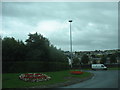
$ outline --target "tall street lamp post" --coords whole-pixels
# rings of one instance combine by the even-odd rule
[[[72,55],[72,37],[71,24],[72,20],[69,20],[70,24],[70,50],[71,54],[70,52],[71,62],[71,67],[72,69],[72,64],[73,60]]]

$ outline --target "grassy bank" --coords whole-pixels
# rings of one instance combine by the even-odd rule
[[[29,87],[43,85],[50,85],[63,82],[67,81],[68,80],[64,78],[66,77],[70,77],[83,78],[87,77],[91,75],[91,73],[87,72],[82,73],[84,74],[78,75],[74,75],[70,74],[70,70],[66,70],[66,71],[50,72],[44,72],[44,74],[46,74],[51,77],[51,80],[47,81],[39,82],[33,82],[35,83],[31,82],[25,82],[19,79],[18,76],[22,73],[10,73],[2,74],[3,79],[2,80],[2,88],[20,88]]]
[[[120,67],[115,67],[113,68],[108,68],[108,70],[120,70]]]

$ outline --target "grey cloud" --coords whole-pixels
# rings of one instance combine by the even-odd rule
[[[117,39],[118,41],[118,35],[116,35],[118,31],[118,24],[117,19],[118,21],[117,13],[118,15],[117,8],[118,8],[117,3],[113,2],[105,2],[101,3],[95,2],[97,3],[91,2],[86,2],[88,3],[80,2],[55,2],[57,3],[49,2],[51,3],[47,2],[28,3],[22,2],[24,3],[3,3],[2,7],[3,23],[4,24],[3,27],[5,30],[5,31],[10,32],[9,30],[13,30],[13,32],[17,32],[21,33],[19,36],[17,33],[14,33],[14,36],[24,39],[22,38],[26,38],[21,36],[23,34],[22,33],[26,33],[25,34],[30,32],[36,27],[37,27],[38,22],[46,20],[55,20],[60,22],[61,23],[68,23],[69,18],[70,19],[73,19],[72,25],[72,29],[73,43],[74,50],[88,50],[97,49],[113,48],[117,48],[117,43],[118,45]],[[57,30],[54,35],[51,35],[47,36],[54,45],[65,50],[69,50],[69,27],[67,28],[63,28],[63,31]],[[8,23],[10,22],[10,20],[16,21],[17,24],[21,23],[21,25],[17,27],[12,24]],[[91,26],[89,25],[91,22]],[[20,29],[22,30],[24,31],[20,31]],[[47,32],[45,33],[49,33],[51,32]]]

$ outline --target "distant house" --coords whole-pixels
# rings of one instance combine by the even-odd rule
[[[110,61],[110,57],[109,56],[117,52],[118,52],[117,48],[116,50],[107,50],[99,51],[101,50],[89,51],[79,51],[78,53],[78,51],[74,53],[73,52],[73,57],[75,57],[79,58],[80,62],[82,57],[85,53],[87,56],[88,56],[90,61],[89,60],[89,64],[92,64],[94,60],[95,61],[98,63],[100,63],[102,56],[105,56],[103,55],[107,56],[106,64],[107,62],[109,65]],[[116,57],[117,59],[117,63],[120,63],[120,57]],[[65,53],[67,54],[65,55],[70,56],[70,52],[69,51]],[[120,49],[119,51],[120,52]]]
[[[117,61],[117,63],[120,63],[120,57],[116,57]]]

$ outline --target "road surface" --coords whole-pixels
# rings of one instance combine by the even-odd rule
[[[99,71],[87,71],[93,73],[94,73],[94,77],[86,81],[72,85],[64,87],[60,87],[63,88],[118,88],[118,71],[116,70],[109,70],[103,71],[105,70],[101,71],[103,70]]]

